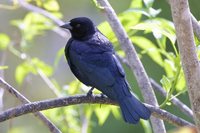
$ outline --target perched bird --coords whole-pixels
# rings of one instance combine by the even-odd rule
[[[96,88],[111,99],[119,103],[124,120],[129,123],[136,124],[141,118],[146,120],[150,118],[151,113],[149,109],[144,106],[136,97],[131,94],[129,85],[125,77],[125,73],[119,61],[116,57],[115,52],[111,43],[96,27],[90,19],[85,17],[79,17],[71,20],[67,23],[61,26],[61,27],[69,30],[71,34],[71,37],[67,43],[65,50],[65,55],[71,70],[76,77],[83,83],[88,86],[91,86],[92,88]]]

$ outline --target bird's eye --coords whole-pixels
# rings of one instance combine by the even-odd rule
[[[81,24],[77,24],[76,27],[76,28],[80,28]]]

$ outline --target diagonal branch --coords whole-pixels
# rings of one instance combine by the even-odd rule
[[[10,93],[23,103],[31,103],[28,99],[21,94],[14,88],[5,81],[0,77],[0,88],[2,88],[9,92]],[[47,125],[47,126],[52,133],[61,133],[61,132],[50,120],[41,113],[39,112],[35,112],[34,115],[40,119],[41,119],[42,122],[46,125]]]
[[[118,39],[118,40],[126,54],[127,59],[130,65],[132,71],[133,71],[139,86],[143,95],[145,102],[152,105],[157,106],[158,106],[158,103],[155,95],[149,80],[146,72],[140,60],[132,43],[119,20],[115,12],[108,1],[106,0],[97,0],[97,1],[104,11],[105,15],[107,18],[107,20],[112,28]],[[154,117],[152,117],[150,118],[154,133],[166,133],[166,130],[163,121]]]
[[[103,97],[100,95],[89,96],[85,95],[75,95],[77,96],[73,96],[67,97],[54,99],[41,101],[29,103],[15,108],[8,109],[8,110],[1,113],[0,114],[0,122],[16,117],[29,113],[31,113],[48,109],[52,109],[53,108],[67,106],[81,104],[100,104],[117,105],[117,103],[109,99],[110,98]],[[148,104],[145,104],[145,106],[151,110],[153,116],[157,117],[171,123],[176,126],[194,126],[194,125],[166,111],[153,106]]]

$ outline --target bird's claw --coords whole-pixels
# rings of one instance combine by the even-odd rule
[[[94,88],[93,86],[87,93],[87,96],[90,97],[92,96],[93,92],[92,92]]]
[[[102,93],[100,94],[101,98],[106,98],[108,97],[104,94]]]

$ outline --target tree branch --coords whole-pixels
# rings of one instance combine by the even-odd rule
[[[191,18],[193,30],[195,34],[199,41],[200,41],[200,25],[198,21],[196,19],[192,14],[193,13],[189,13],[191,14]]]
[[[200,67],[198,59],[196,52],[196,49],[194,41],[194,37],[192,27],[191,16],[189,8],[188,1],[186,0],[169,0],[170,4],[172,13],[173,20],[175,25],[176,33],[177,37],[178,47],[180,51],[180,54],[184,72],[186,79],[189,94],[190,100],[194,114],[194,116],[196,124],[198,131],[198,133],[200,133],[200,83],[199,81],[200,77]]]
[[[19,106],[15,108],[8,109],[8,110],[1,113],[0,114],[0,122],[16,117],[29,113],[31,113],[48,109],[52,109],[53,108],[67,106],[81,104],[100,104],[117,105],[117,103],[109,99],[110,98],[103,97],[100,95],[89,96],[85,95],[75,95],[77,96],[73,96],[67,97],[54,99],[41,101],[29,103],[24,105]],[[176,126],[194,126],[194,125],[172,114],[166,111],[153,106],[148,104],[145,104],[146,107],[149,108],[154,116],[167,121],[167,122],[171,123]]]
[[[23,103],[25,104],[26,103],[31,103],[28,99],[21,94],[14,88],[5,81],[0,77],[0,88],[2,88],[9,92],[10,93],[18,99]],[[33,114],[40,119],[49,129],[52,133],[61,133],[61,132],[50,120],[41,113],[40,112],[37,112]]]
[[[131,41],[128,37],[128,36],[119,20],[115,12],[107,0],[97,0],[97,1],[104,11],[105,14],[107,18],[107,20],[112,28],[118,39],[118,40],[126,54],[127,59],[130,65],[132,71],[133,71],[136,78],[139,86],[143,95],[145,102],[152,105],[157,106],[158,106],[157,100],[154,93],[151,85],[146,72],[141,62],[138,57],[135,49],[133,46]],[[154,117],[151,117],[150,119],[153,127],[154,133],[166,133],[165,127],[163,121]]]

